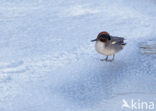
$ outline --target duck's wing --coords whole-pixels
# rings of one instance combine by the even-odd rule
[[[124,42],[124,38],[123,37],[111,36],[111,43],[114,44],[123,44]]]

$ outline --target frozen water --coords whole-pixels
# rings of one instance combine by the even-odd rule
[[[75,1],[71,0],[66,1],[64,0],[39,0],[35,1],[29,0],[1,0],[0,3],[0,60],[0,111],[92,111],[121,111],[122,101],[123,99],[128,100],[132,99],[146,101],[152,101],[156,103],[156,55],[145,55],[141,53],[139,44],[151,40],[155,40],[156,32],[156,2],[153,0],[129,0],[100,0],[96,1],[86,0],[79,0]],[[113,35],[125,37],[126,39],[127,45],[124,50],[117,54],[113,63],[101,62],[100,59],[104,57],[96,52],[94,48],[94,44],[89,41],[95,39],[98,33],[105,30]],[[125,111],[129,111],[131,109],[125,109]]]

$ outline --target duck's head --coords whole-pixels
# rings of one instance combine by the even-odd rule
[[[96,39],[92,40],[91,41],[91,42],[98,41],[98,40],[102,42],[108,42],[106,41],[111,40],[111,38],[108,32],[104,31],[102,32],[100,32],[97,37]]]

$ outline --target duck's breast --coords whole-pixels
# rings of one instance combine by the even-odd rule
[[[97,41],[95,45],[96,50],[97,52],[102,54],[108,56],[115,54],[115,50],[114,50],[110,47],[108,46],[107,48],[106,45],[104,42],[98,41]]]

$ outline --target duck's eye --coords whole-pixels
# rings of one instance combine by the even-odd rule
[[[107,36],[104,34],[100,36],[103,38],[105,38]]]
[[[109,35],[105,34],[101,35],[101,37],[107,40],[111,40],[110,39]]]

